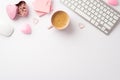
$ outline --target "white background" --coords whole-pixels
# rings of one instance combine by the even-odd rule
[[[15,29],[15,31],[13,35],[9,38],[3,37],[5,36],[0,36],[0,80],[120,80],[120,24],[116,27],[112,33],[108,36],[105,35],[94,27],[67,8],[60,3],[59,0],[54,0],[53,7],[54,11],[50,14],[47,15],[39,18],[33,10],[32,1],[30,0],[25,1],[28,3],[30,9],[30,13],[29,17],[25,18],[18,18],[20,19],[14,21],[10,20],[6,13],[6,5],[11,4],[17,3],[19,1],[17,0],[4,0],[0,2],[0,23],[9,24],[13,25]],[[70,16],[71,17],[71,21],[70,25],[67,29],[63,31],[59,31],[55,29],[48,30],[48,28],[51,24],[50,22],[50,18],[52,13],[57,10],[63,10],[67,12]],[[25,35],[21,32],[21,28],[26,24],[30,24],[33,30],[31,35]],[[78,25],[80,22],[84,24],[85,24],[85,28],[81,30]],[[33,24],[33,20],[34,18],[39,19],[39,23],[37,24]],[[115,7],[119,12],[120,10],[120,5],[116,7]]]

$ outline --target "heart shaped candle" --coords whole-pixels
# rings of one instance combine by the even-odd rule
[[[7,13],[11,20],[12,19],[13,21],[13,18],[14,20],[17,14],[17,9],[18,9],[16,5],[8,5],[6,9],[7,11]]]
[[[6,9],[7,11],[7,13],[11,20],[12,18],[12,20],[15,19],[19,14],[19,16],[24,17],[28,15],[29,11],[28,7],[25,1],[21,1],[17,4],[12,5],[8,5]]]

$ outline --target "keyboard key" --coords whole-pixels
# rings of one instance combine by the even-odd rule
[[[108,21],[109,20],[105,19],[104,22],[107,23]]]
[[[113,13],[111,13],[110,15],[112,18],[113,14]]]
[[[88,10],[91,11],[92,10],[89,6]]]
[[[75,12],[79,14],[89,21],[91,20],[91,18],[78,9],[76,9]]]
[[[104,8],[105,7],[101,6],[100,9],[103,10]]]
[[[92,13],[91,15],[92,19],[94,16]]]
[[[103,25],[105,23],[102,21],[99,23]]]
[[[101,29],[102,27],[101,26],[97,26],[97,28]]]
[[[116,20],[118,20],[120,18],[116,16],[112,17]]]
[[[86,2],[88,0],[83,0],[83,2]]]
[[[97,17],[98,13],[97,12],[94,13]]]
[[[93,3],[95,1],[93,0],[89,0]]]
[[[111,30],[111,27],[109,25],[105,24],[104,23],[104,27],[105,27],[109,30]]]
[[[85,6],[85,4],[83,3],[80,5]]]
[[[108,9],[104,8],[103,11],[106,12],[107,10]]]
[[[73,4],[76,6],[78,6],[78,3],[76,2]]]
[[[98,26],[99,24],[100,23],[96,22],[95,25]]]
[[[93,4],[96,5],[97,3],[95,0]]]
[[[116,20],[111,21],[114,23],[116,23]]]
[[[109,22],[107,23],[111,26],[115,25],[111,22]]]
[[[101,18],[101,15],[99,13],[98,18]]]
[[[103,13],[104,18],[106,15],[106,13]]]
[[[107,30],[103,31],[107,34],[108,34],[108,31]]]
[[[93,7],[93,4],[88,5],[91,7]]]
[[[68,3],[68,7],[72,6],[71,5],[71,3]]]
[[[106,15],[106,17],[108,20],[110,16]]]
[[[89,12],[87,12],[87,15],[91,15],[91,13]]]
[[[73,5],[74,1],[74,0],[72,0],[71,2]]]
[[[94,20],[98,19],[96,18],[98,17],[94,16]]]
[[[73,6],[72,4],[71,9],[74,10],[75,8],[74,4]]]
[[[96,10],[98,13],[100,9],[98,8]]]
[[[82,3],[81,0],[79,0],[78,3],[81,4]]]
[[[103,13],[102,9],[99,13],[102,14],[103,14]]]
[[[85,15],[87,12],[87,10],[84,10]]]
[[[90,3],[91,2],[87,1],[86,4],[89,5]]]
[[[69,1],[65,1],[65,4],[69,3],[67,2]]]
[[[85,10],[83,9],[85,8],[81,7],[81,11]]]
[[[106,31],[104,30],[107,28],[103,27],[101,29],[102,31]]]
[[[81,6],[80,5],[77,6],[80,10]]]
[[[100,18],[103,20],[106,18],[104,17]]]
[[[97,18],[97,22],[100,22],[102,20],[98,19]]]
[[[93,6],[93,9],[96,9],[96,6]]]
[[[97,7],[100,7],[100,4],[97,4]]]
[[[95,20],[91,20],[91,23],[94,24],[95,24],[96,21]]]

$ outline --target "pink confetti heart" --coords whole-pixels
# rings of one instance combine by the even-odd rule
[[[119,5],[118,4],[118,0],[108,0],[108,4],[115,6]]]
[[[31,26],[28,24],[22,29],[22,32],[25,34],[31,34],[32,32]]]

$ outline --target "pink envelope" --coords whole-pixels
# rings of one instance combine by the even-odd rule
[[[34,10],[37,11],[49,13],[50,12],[50,8],[52,1],[50,0],[36,0],[33,2]]]
[[[37,15],[40,16],[40,17],[45,15],[49,13],[44,12],[36,11]]]
[[[40,17],[45,15],[49,13],[38,11],[36,11],[37,15],[40,16]],[[53,9],[52,6],[51,4],[50,11],[50,13]]]

